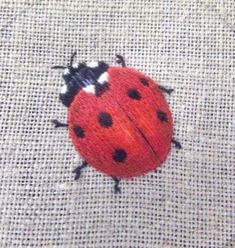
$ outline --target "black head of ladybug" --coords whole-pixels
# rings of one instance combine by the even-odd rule
[[[108,76],[107,71],[109,67],[104,61],[85,63],[86,62],[80,63],[73,63],[76,53],[75,53],[70,57],[70,62],[67,67],[63,66],[55,66],[51,69],[63,69],[63,78],[66,84],[62,87],[61,92],[59,97],[62,103],[67,107],[69,107],[74,98],[78,91],[82,89],[88,93],[92,93],[99,96],[108,88],[107,77]]]

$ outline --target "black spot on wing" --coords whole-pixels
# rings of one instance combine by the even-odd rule
[[[148,80],[145,78],[142,77],[139,79],[142,84],[146,86],[149,86]]]
[[[168,120],[167,114],[165,112],[161,111],[157,111],[157,115],[159,119],[163,122],[167,122]]]
[[[82,138],[86,137],[85,136],[85,133],[83,129],[80,127],[82,126],[76,125],[73,127],[73,130],[77,137]]]
[[[130,98],[136,100],[140,100],[141,98],[141,96],[137,89],[128,89],[127,93]]]
[[[115,149],[115,150],[112,156],[114,161],[121,163],[122,163],[126,160],[127,154],[125,150],[123,149]]]
[[[98,117],[98,121],[101,127],[107,128],[112,126],[113,122],[112,120],[112,116],[109,113],[105,112],[100,112],[102,113],[99,113]]]

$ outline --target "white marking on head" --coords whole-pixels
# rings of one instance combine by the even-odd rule
[[[93,61],[93,62],[88,63],[87,66],[91,68],[99,67],[98,66],[98,62]]]
[[[68,90],[67,86],[65,84],[61,89],[60,93],[62,94],[66,94]]]
[[[72,68],[76,69],[80,66],[79,65],[78,63],[74,63],[72,66]]]
[[[85,92],[95,94],[95,86],[93,85],[89,85],[83,88],[83,89]]]
[[[66,68],[65,70],[64,68],[63,74],[66,75],[70,74],[70,72],[68,68]]]
[[[101,74],[97,81],[101,84],[103,84],[107,82],[108,82],[108,74],[109,73],[105,72]]]

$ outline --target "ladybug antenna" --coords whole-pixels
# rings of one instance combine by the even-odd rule
[[[71,57],[70,59],[69,66],[70,68],[72,66],[74,59],[77,54],[77,52],[74,52]],[[65,69],[68,67],[62,66],[56,65],[58,66],[54,66],[50,69]]]
[[[74,59],[77,54],[77,52],[74,52],[71,57],[70,59],[70,63],[69,66],[71,67],[73,63]]]
[[[50,69],[66,69],[66,67],[64,66],[54,66]]]

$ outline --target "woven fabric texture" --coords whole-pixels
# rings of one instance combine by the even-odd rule
[[[235,146],[234,114],[235,110],[234,95],[235,90],[234,73],[235,6],[233,0],[125,0],[68,0],[34,0],[0,0],[0,79],[1,129],[0,182],[0,247],[17,247],[114,248],[127,248],[131,247],[146,248],[200,247],[205,248],[235,247],[235,186],[234,182]],[[167,99],[174,117],[175,137],[182,142],[183,149],[179,151],[173,148],[164,165],[156,172],[127,181],[121,181],[122,194],[113,194],[113,180],[91,168],[85,168],[79,182],[73,180],[72,170],[80,164],[81,160],[72,145],[65,129],[54,129],[51,120],[56,119],[66,122],[66,108],[58,101],[58,95],[63,82],[60,72],[49,69],[54,65],[66,65],[73,51],[78,52],[77,61],[103,60],[113,65],[116,52],[126,58],[127,65],[142,71],[166,87],[175,89],[174,93]]]

